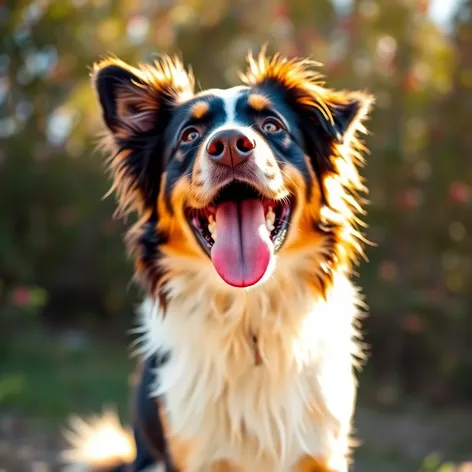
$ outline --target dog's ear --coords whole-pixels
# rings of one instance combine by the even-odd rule
[[[162,136],[175,106],[193,96],[194,82],[192,74],[186,71],[178,59],[165,56],[152,65],[142,65],[135,68],[116,58],[106,59],[96,64],[93,69],[92,80],[98,96],[106,131],[103,143],[108,149],[110,156],[109,162],[113,180],[112,191],[116,191],[118,199],[118,214],[125,214],[136,209],[140,215],[147,208],[153,208],[156,204],[164,161],[162,153]]]
[[[104,60],[96,64],[93,69],[93,83],[98,96],[102,111],[103,120],[108,128],[114,135],[132,133],[146,133],[155,128],[161,115],[172,105],[193,95],[194,80],[192,75],[185,71],[179,59],[166,57],[152,65],[142,65],[137,68],[132,67],[120,60],[113,58]]]
[[[95,66],[94,83],[101,107],[103,120],[109,130],[115,133],[122,127],[133,129],[137,132],[149,131],[156,123],[158,101],[150,85],[144,81],[141,72],[118,61],[114,61],[109,64],[99,64]]]
[[[327,134],[333,138],[338,144],[348,144],[353,136],[354,132],[358,130],[362,122],[367,115],[374,99],[368,94],[363,92],[331,92],[325,102],[330,114],[322,113],[319,108],[315,105],[314,110],[319,119],[320,124]]]
[[[299,115],[315,129],[320,128],[338,144],[347,143],[353,136],[356,130],[362,130],[361,122],[367,116],[374,98],[365,92],[340,92],[331,90],[323,86],[320,75],[316,71],[316,67],[320,65],[309,60],[288,59],[278,54],[268,59],[264,50],[256,57],[249,55],[248,60],[249,66],[247,72],[241,76],[243,81],[249,85],[262,87],[266,85],[277,87],[284,93]]]

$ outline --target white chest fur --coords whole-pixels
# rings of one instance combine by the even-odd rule
[[[225,458],[235,461],[247,471],[290,472],[295,461],[305,454],[319,456],[336,461],[346,453],[355,393],[355,380],[352,370],[352,355],[357,352],[356,331],[353,325],[356,315],[357,292],[347,279],[339,276],[326,299],[315,299],[307,288],[294,283],[289,286],[272,281],[267,286],[244,292],[238,291],[222,292],[203,280],[175,280],[166,314],[163,318],[150,299],[142,306],[143,351],[148,355],[162,349],[171,351],[170,361],[159,370],[159,384],[153,393],[163,396],[173,434],[193,441],[190,472],[204,470],[209,461]],[[255,365],[252,336],[257,336],[258,346],[262,359],[261,365]],[[186,297],[178,289],[184,286],[192,296]]]

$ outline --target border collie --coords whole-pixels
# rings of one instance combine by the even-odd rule
[[[147,296],[140,310],[139,331],[140,380],[136,389],[132,432],[122,428],[113,413],[86,421],[75,418],[68,435],[71,445],[65,456],[71,465],[86,470],[153,470],[189,472],[283,472],[348,471],[356,390],[356,367],[363,357],[358,323],[362,297],[351,279],[365,241],[359,229],[365,186],[358,172],[366,150],[359,135],[366,131],[362,124],[374,100],[364,91],[337,91],[325,87],[313,61],[268,55],[263,50],[258,56],[248,55],[248,68],[241,76],[242,86],[194,92],[194,78],[178,58],[165,56],[154,64],[133,67],[114,57],[103,60],[93,67],[93,82],[101,107],[118,214],[137,213],[137,222],[127,231],[127,246],[135,262],[135,273]]]

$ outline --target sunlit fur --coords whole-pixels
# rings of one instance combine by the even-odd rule
[[[249,96],[249,103],[254,109],[258,110],[262,110],[268,106],[270,105],[270,100],[266,97],[263,95],[259,93],[254,93]]]
[[[194,118],[199,119],[203,118],[205,115],[209,110],[209,106],[206,102],[202,101],[201,101],[199,102],[198,102],[193,106],[191,110],[191,114]]]
[[[106,469],[112,465],[130,463],[135,457],[135,447],[132,438],[132,432],[122,427],[115,411],[106,409],[101,416],[91,417],[86,421],[76,416],[70,418],[70,429],[64,432],[71,448],[63,452],[62,457],[70,466],[64,470],[71,471],[87,470],[87,464],[92,464],[97,469]]]
[[[333,284],[325,301],[314,297],[311,287],[294,283],[289,271],[298,263],[283,264],[280,271],[286,275],[270,279],[263,291],[250,290],[242,298],[236,290],[224,290],[221,283],[214,289],[217,279],[208,272],[170,280],[172,300],[168,305],[165,318],[152,300],[143,306],[143,353],[150,356],[156,349],[178,349],[179,354],[162,368],[159,374],[160,384],[154,393],[165,396],[173,432],[177,438],[196,438],[198,450],[189,460],[188,470],[197,470],[209,461],[225,454],[248,471],[288,470],[304,453],[328,459],[340,470],[348,450],[350,423],[354,399],[355,380],[351,371],[351,357],[358,354],[357,332],[351,321],[355,319],[357,292],[342,275]],[[254,352],[248,339],[251,333],[258,333],[258,343],[264,369],[254,368]],[[193,297],[186,297],[187,289],[192,291]]]
[[[220,278],[195,238],[183,212],[186,207],[202,208],[214,198],[202,151],[197,153],[191,172],[178,177],[171,186],[165,162],[147,153],[150,128],[157,131],[173,108],[193,98],[226,93],[222,91],[193,92],[193,77],[185,72],[179,60],[166,58],[155,65],[134,69],[112,58],[95,66],[95,75],[108,65],[121,66],[140,79],[136,96],[126,83],[116,91],[118,126],[108,122],[107,146],[111,155],[110,162],[120,215],[136,211],[139,219],[128,232],[127,243],[135,262],[136,274],[149,295],[140,311],[140,354],[145,358],[161,351],[175,353],[155,374],[159,380],[152,393],[164,403],[168,440],[184,472],[198,472],[222,470],[248,472],[347,471],[350,450],[351,422],[355,402],[356,382],[353,368],[363,358],[357,323],[360,297],[350,278],[353,263],[363,254],[359,215],[363,215],[361,194],[366,190],[358,171],[364,149],[358,134],[365,131],[362,124],[373,98],[364,92],[339,92],[325,88],[315,70],[316,64],[307,60],[290,60],[278,55],[270,58],[263,52],[257,57],[248,56],[249,67],[241,79],[253,92],[248,103],[258,110],[271,103],[264,93],[265,84],[274,83],[290,97],[290,105],[318,137],[306,144],[305,173],[288,161],[281,165],[268,148],[259,166],[261,193],[279,199],[293,198],[296,203],[287,238],[263,282],[245,290],[229,286]],[[198,102],[191,110],[197,119],[209,110]],[[262,363],[255,367],[254,335]],[[267,145],[263,137],[254,131],[260,149]],[[273,171],[268,179],[267,167]]]
[[[327,205],[322,208],[313,208],[307,218],[313,220],[320,219],[322,223],[335,226],[334,232],[338,244],[334,251],[338,263],[345,264],[355,261],[357,256],[362,253],[362,236],[357,230],[357,224],[362,224],[356,215],[363,213],[359,194],[367,191],[356,168],[363,163],[362,153],[366,151],[364,144],[358,139],[358,134],[367,132],[362,122],[369,110],[373,98],[364,93],[334,91],[324,87],[321,76],[312,68],[318,64],[308,60],[289,60],[279,55],[269,58],[262,52],[256,59],[251,54],[248,59],[249,65],[248,71],[240,76],[244,82],[252,86],[260,84],[269,79],[279,80],[286,88],[294,91],[300,104],[307,107],[314,107],[320,110],[329,127],[336,123],[332,111],[344,106],[351,100],[358,98],[364,105],[358,109],[358,116],[352,118],[353,124],[344,136],[336,136],[333,142],[327,141],[325,150],[326,156],[322,183]],[[315,197],[315,205],[318,206],[318,201]]]

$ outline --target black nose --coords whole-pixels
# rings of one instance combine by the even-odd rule
[[[233,129],[227,129],[216,133],[206,147],[209,156],[214,163],[230,167],[235,167],[247,161],[255,147],[255,142],[245,135],[241,130]]]

